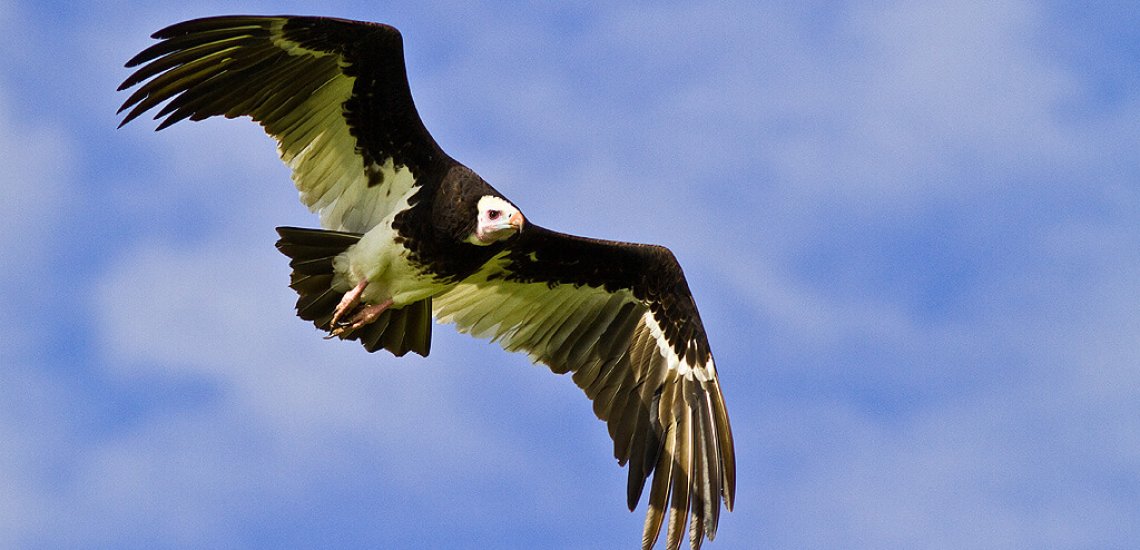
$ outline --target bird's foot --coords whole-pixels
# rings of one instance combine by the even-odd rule
[[[351,290],[345,293],[337,306],[329,323],[329,328],[335,328],[343,324],[341,320],[346,314],[354,309],[359,305],[363,293],[368,283],[367,279],[363,279]]]
[[[389,299],[379,304],[371,304],[363,306],[346,321],[341,322],[339,321],[333,325],[333,329],[327,338],[342,336],[347,334],[375,321],[385,310],[393,304],[393,300]]]

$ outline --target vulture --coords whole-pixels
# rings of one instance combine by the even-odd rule
[[[687,532],[692,549],[715,537],[721,508],[732,510],[735,490],[734,442],[714,362],[698,311],[679,264],[668,248],[572,236],[544,228],[528,220],[518,207],[474,172],[445,153],[426,129],[414,105],[406,73],[401,33],[389,25],[322,17],[278,16],[222,16],[183,21],[152,34],[157,41],[125,64],[135,70],[118,89],[136,88],[119,110],[123,125],[155,107],[159,130],[184,119],[251,117],[274,139],[303,203],[320,217],[321,229],[279,227],[276,247],[291,260],[290,286],[298,295],[296,314],[333,338],[359,341],[368,352],[384,349],[397,356],[429,353],[433,320],[454,324],[459,331],[498,342],[506,351],[520,351],[559,374],[569,374],[592,402],[595,414],[607,424],[618,464],[628,466],[627,505],[632,512],[649,482],[642,548],[653,548],[665,524],[667,548],[678,549]]]

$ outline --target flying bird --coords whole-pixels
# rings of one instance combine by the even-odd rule
[[[568,373],[592,401],[595,414],[607,424],[619,465],[628,465],[627,504],[634,511],[651,476],[642,548],[653,547],[665,523],[668,549],[679,548],[687,528],[692,549],[715,537],[721,506],[731,511],[735,492],[734,444],[720,384],[700,316],[678,262],[667,248],[571,236],[538,226],[476,173],[445,153],[426,129],[414,105],[406,73],[401,34],[389,25],[320,17],[274,16],[222,16],[180,22],[152,34],[158,41],[126,63],[135,70],[118,89],[137,87],[121,107],[122,125],[165,103],[154,116],[160,130],[184,119],[249,116],[276,140],[279,157],[289,166],[302,203],[319,215],[322,229],[279,227],[276,247],[291,260],[291,287],[298,293],[297,314],[334,338],[357,340],[370,352],[384,348],[398,357],[410,352],[429,355],[433,317],[475,337],[492,339],[509,351],[520,351],[559,374]]]

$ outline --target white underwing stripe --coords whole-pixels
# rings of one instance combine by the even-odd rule
[[[529,284],[488,280],[477,276],[461,283],[445,294],[434,299],[436,318],[442,323],[453,322],[463,331],[478,337],[488,337],[497,341],[507,350],[525,349],[535,361],[547,359],[570,339],[578,344],[588,331],[585,322],[599,318],[599,310],[614,297],[601,289],[564,285],[551,288],[541,283]]]
[[[552,288],[543,283],[519,283],[500,280],[487,280],[485,276],[476,275],[434,300],[435,315],[440,323],[455,323],[460,330],[475,337],[492,339],[508,351],[526,351],[533,361],[546,363],[559,371],[584,365],[594,360],[607,360],[615,353],[630,353],[635,367],[662,368],[705,383],[715,375],[711,356],[694,365],[676,353],[652,312],[626,292],[611,293],[600,288],[559,285]],[[607,330],[617,330],[615,319],[624,304],[634,304],[641,312],[638,323],[645,329],[633,332],[627,325],[619,330],[630,330],[628,339],[615,350],[595,349]]]
[[[678,371],[682,376],[693,377],[703,382],[707,381],[713,375],[711,356],[706,358],[697,358],[698,361],[705,359],[704,364],[690,364],[686,357],[678,356],[665,336],[663,331],[652,312],[647,310],[643,315],[644,322],[656,344],[659,352],[665,359],[669,369]],[[695,347],[695,342],[686,342],[686,349]]]

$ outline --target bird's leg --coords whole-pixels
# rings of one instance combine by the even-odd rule
[[[393,299],[388,299],[381,303],[366,305],[358,310],[351,318],[344,322],[339,322],[330,333],[329,337],[340,336],[349,333],[375,321],[385,310],[393,304]]]
[[[345,293],[337,306],[329,323],[329,328],[337,328],[341,323],[341,318],[348,312],[353,310],[360,303],[361,297],[368,283],[367,279],[363,279],[351,290]]]

